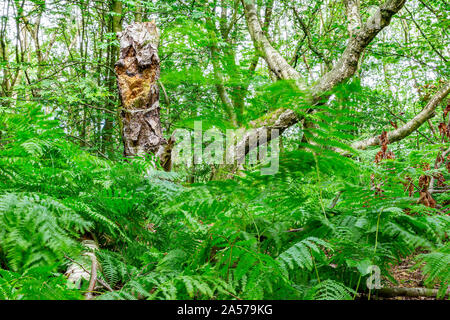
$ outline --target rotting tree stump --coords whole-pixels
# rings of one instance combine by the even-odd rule
[[[121,32],[117,34],[120,44],[120,55],[115,67],[121,104],[120,116],[122,123],[122,135],[124,146],[124,155],[128,157],[141,156],[160,153],[167,143],[163,136],[160,118],[159,93],[158,80],[160,76],[160,60],[158,55],[159,37],[159,32],[154,22],[143,22],[129,25]]]

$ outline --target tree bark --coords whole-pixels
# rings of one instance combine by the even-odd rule
[[[402,126],[395,130],[388,132],[387,136],[390,143],[395,142],[401,140],[409,135],[416,130],[425,122],[429,119],[434,116],[437,107],[446,97],[450,92],[450,81],[445,83],[441,89],[432,97],[423,110],[412,119],[406,123]],[[352,148],[357,149],[361,149],[363,150],[370,146],[375,146],[380,144],[379,136],[377,136],[361,141],[357,141],[352,144]]]
[[[120,41],[120,56],[115,66],[122,108],[120,114],[123,124],[123,133],[124,153],[126,157],[141,156],[148,154],[156,154],[161,146],[168,144],[163,137],[160,119],[159,90],[158,81],[160,74],[160,60],[158,54],[159,32],[154,22],[146,22],[130,24],[123,32],[118,34]]]
[[[388,26],[393,15],[397,13],[404,5],[407,0],[386,0],[378,9],[366,22],[359,31],[354,33],[354,36],[350,38],[347,46],[341,57],[336,63],[333,68],[318,81],[318,83],[311,88],[313,100],[317,100],[325,94],[333,89],[338,85],[343,83],[353,76],[357,70],[359,59],[364,50],[377,35],[382,30],[387,26]]]
[[[420,288],[396,287],[391,288],[384,288],[374,291],[379,296],[389,298],[401,296],[410,297],[437,297],[438,293],[437,289]],[[450,293],[450,290],[446,290],[445,296],[448,297]]]
[[[391,19],[404,5],[407,0],[386,0],[370,18],[366,22],[359,31],[355,31],[349,40],[345,50],[332,69],[317,81],[317,83],[310,88],[306,88],[301,76],[281,55],[278,51],[273,48],[264,33],[258,20],[255,4],[253,0],[241,0],[243,4],[249,32],[256,48],[279,79],[290,80],[294,80],[297,87],[301,90],[307,92],[310,96],[308,100],[312,106],[327,98],[332,90],[339,85],[344,83],[354,75],[357,70],[360,57],[364,50],[383,28],[389,25]],[[273,128],[278,129],[280,134],[288,128],[302,120],[294,111],[287,109],[277,109],[268,116],[258,119],[253,122],[255,128],[259,128],[252,133],[258,135],[259,132],[269,131]],[[267,134],[267,139],[270,140],[271,134]],[[245,140],[242,143],[248,144]],[[244,138],[248,140],[249,136]],[[244,150],[252,150],[248,148]]]
[[[112,0],[110,3],[110,10],[115,13],[111,18],[109,22],[109,31],[115,34],[119,33],[122,29],[122,25],[123,7],[121,0]],[[102,151],[105,153],[112,153],[112,146],[114,121],[114,117],[107,115],[106,117],[102,135]],[[115,62],[117,58],[118,50],[115,44],[110,43],[108,50],[108,65],[111,67],[107,69],[107,84],[111,93],[113,91],[115,78],[112,70],[114,66]],[[116,109],[116,100],[112,100],[107,104],[106,108],[111,111]]]
[[[361,23],[360,10],[360,0],[345,0],[346,12],[347,18],[349,22],[347,28],[350,35],[351,36],[353,36],[361,26],[362,22]]]

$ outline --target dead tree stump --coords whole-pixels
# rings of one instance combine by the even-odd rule
[[[163,136],[160,118],[159,91],[158,81],[160,74],[160,60],[158,54],[159,32],[154,22],[132,23],[117,35],[120,41],[120,56],[115,65],[115,70],[117,78],[120,98],[122,107],[120,114],[123,126],[122,132],[124,147],[124,153],[125,157],[142,156],[149,154],[156,154],[167,142]]]

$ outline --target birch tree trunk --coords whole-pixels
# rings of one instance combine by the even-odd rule
[[[118,34],[120,41],[120,55],[115,67],[122,108],[120,114],[123,125],[123,133],[124,153],[126,157],[140,156],[157,153],[160,147],[167,144],[166,140],[163,138],[160,117],[159,94],[158,80],[160,75],[160,61],[158,56],[159,32],[154,22],[144,22],[131,24]]]

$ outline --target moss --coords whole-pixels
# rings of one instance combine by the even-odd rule
[[[257,127],[267,126],[274,123],[279,117],[286,109],[284,108],[280,108],[278,109],[273,111],[267,114],[262,117],[251,122],[250,123],[252,126]]]

